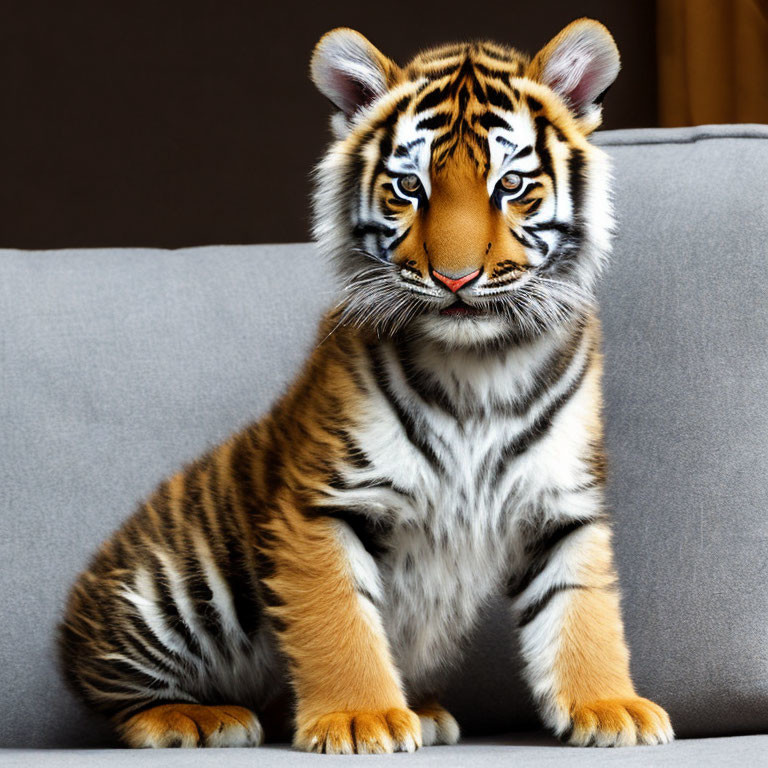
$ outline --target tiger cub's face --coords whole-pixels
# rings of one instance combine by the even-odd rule
[[[601,98],[620,70],[618,52],[609,32],[600,23],[582,18],[568,26],[531,60],[515,50],[486,42],[464,43],[428,50],[401,69],[357,32],[337,28],[320,39],[312,59],[312,79],[338,109],[332,121],[336,138],[318,169],[314,229],[320,247],[337,261],[344,284],[342,320],[368,326],[385,335],[405,328],[457,347],[534,336],[590,309],[594,281],[609,247],[611,223],[606,156],[586,140],[601,121]]]

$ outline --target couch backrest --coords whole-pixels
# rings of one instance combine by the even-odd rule
[[[611,465],[610,503],[616,518],[617,549],[634,673],[639,690],[667,705],[680,735],[768,730],[768,252],[768,126],[606,132],[597,137],[615,159],[619,229],[614,258],[601,290],[606,352],[607,439]],[[335,292],[329,270],[310,245],[208,247],[178,251],[141,250],[0,252],[0,678],[0,746],[86,746],[106,741],[109,732],[75,704],[56,673],[52,636],[68,587],[94,549],[163,476],[263,411],[291,377],[313,342],[315,323]],[[536,722],[517,674],[509,616],[498,604],[489,609],[468,660],[453,678],[448,703],[469,730],[509,730]]]

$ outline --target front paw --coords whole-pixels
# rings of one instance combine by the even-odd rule
[[[458,742],[460,735],[460,729],[456,720],[448,711],[435,701],[431,701],[422,705],[414,707],[414,711],[420,717],[423,746],[444,745],[452,745]]]
[[[299,724],[294,741],[294,747],[307,751],[334,754],[378,754],[398,751],[413,752],[423,744],[419,717],[411,710],[394,708],[381,711],[345,711],[329,713],[318,718]]]
[[[645,698],[635,697],[616,699],[604,699],[571,706],[571,726],[568,743],[580,746],[630,746],[638,744],[664,744],[673,740],[674,735],[668,715],[660,706]]]

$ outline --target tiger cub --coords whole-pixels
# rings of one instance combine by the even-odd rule
[[[576,745],[658,744],[674,738],[665,710],[636,694],[630,675],[603,491],[600,330],[594,307],[594,286],[610,246],[609,170],[606,156],[586,139],[601,121],[601,99],[619,71],[619,54],[610,33],[597,21],[581,19],[570,24],[532,59],[511,48],[483,41],[426,50],[401,69],[355,30],[335,29],[319,40],[311,62],[312,79],[334,107],[334,140],[318,168],[314,233],[321,251],[336,264],[342,299],[321,324],[317,345],[298,378],[267,415],[166,481],[101,549],[73,588],[59,636],[67,680],[88,704],[109,716],[125,743],[133,747],[256,746],[263,740],[260,719],[278,699],[292,701],[294,746],[328,753],[382,753],[457,742],[460,727],[436,698],[489,596],[504,590],[517,619],[526,677],[545,724]]]

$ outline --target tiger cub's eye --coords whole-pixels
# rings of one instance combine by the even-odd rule
[[[420,178],[415,174],[409,174],[404,176],[400,177],[399,182],[400,186],[405,193],[417,193],[421,186]]]
[[[500,185],[505,191],[514,192],[519,190],[523,182],[522,178],[518,174],[512,173],[506,173],[500,180]]]

